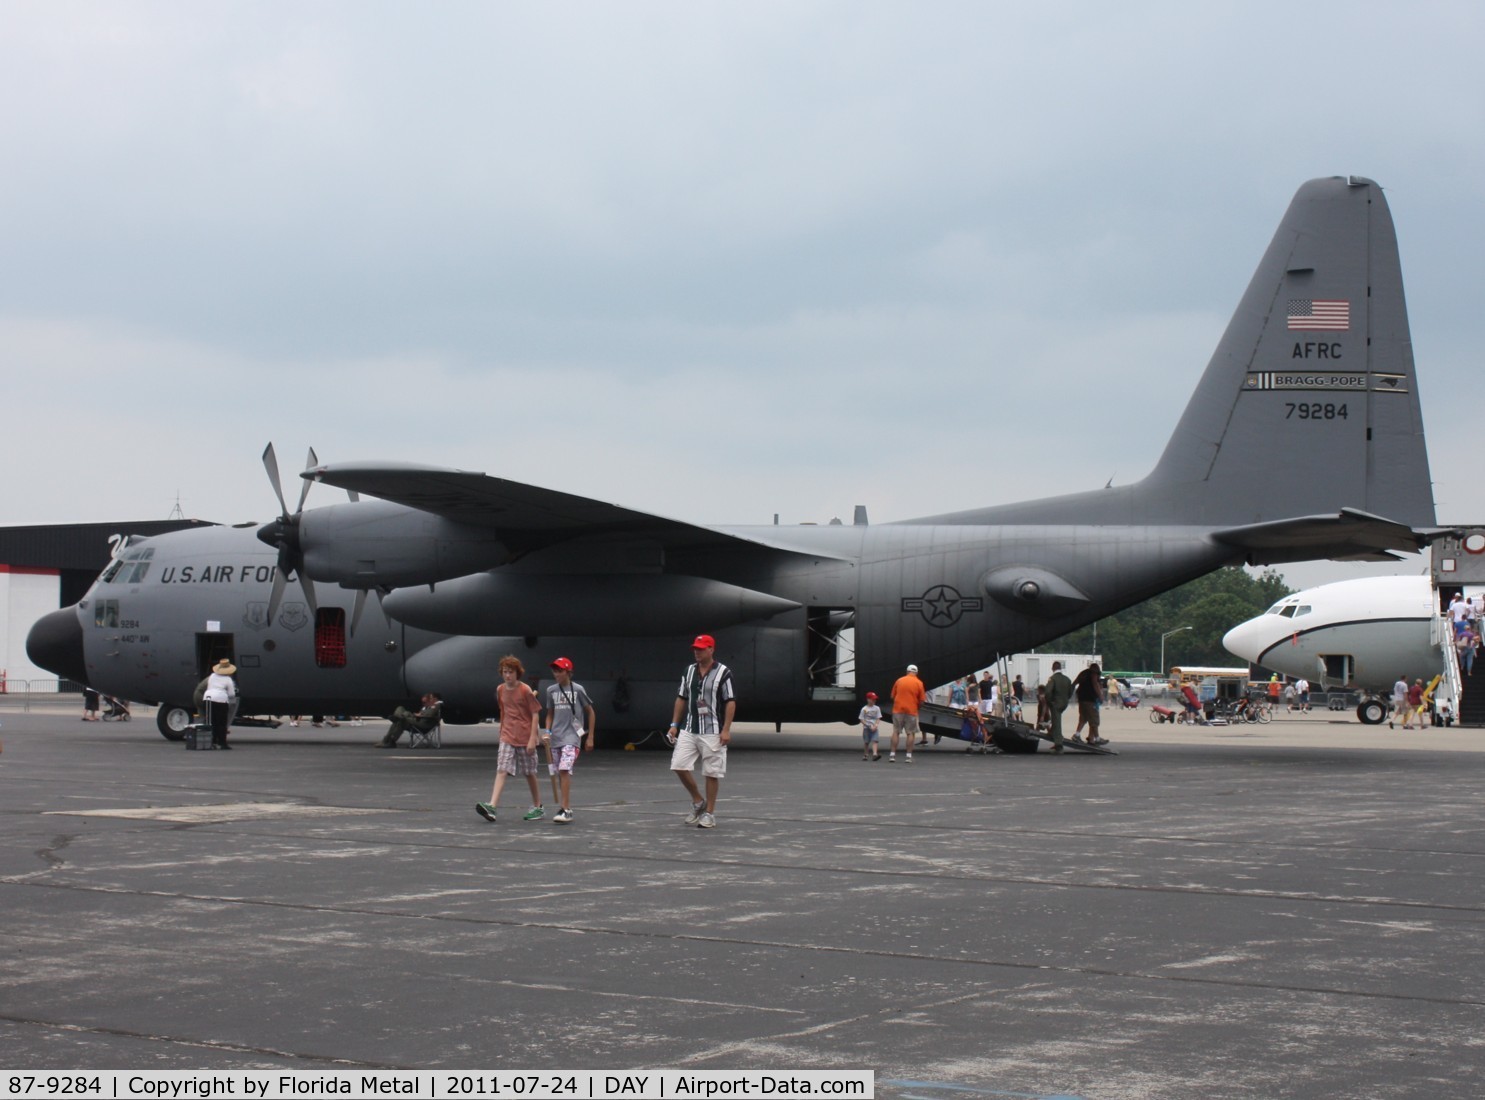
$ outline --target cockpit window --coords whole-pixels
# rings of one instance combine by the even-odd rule
[[[1294,617],[1296,605],[1291,603],[1280,606],[1276,605],[1274,612],[1275,613],[1285,617]]]
[[[104,583],[134,584],[140,583],[147,575],[154,551],[153,547],[145,546],[127,550],[112,562],[100,577]]]
[[[1311,613],[1312,609],[1311,605],[1298,605],[1294,611],[1294,617],[1300,617],[1305,615]]]

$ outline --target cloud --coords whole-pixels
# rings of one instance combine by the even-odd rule
[[[260,518],[274,507],[256,456],[271,437],[284,456],[314,444],[323,458],[396,458],[484,470],[705,522],[826,520],[864,502],[878,521],[1136,479],[1151,467],[1293,189],[1311,175],[1363,172],[1387,185],[1400,233],[1441,513],[1481,515],[1466,418],[1453,411],[1474,392],[1473,260],[1485,247],[1475,185],[1483,98],[1471,49],[1485,16],[1476,4],[1438,3],[1355,12],[1343,4],[1020,8],[981,4],[443,4],[433,13],[396,4],[327,2],[308,9],[234,2],[161,11],[144,4],[11,5],[0,12],[0,133],[11,168],[0,181],[0,358],[19,379],[7,395],[19,453],[45,456],[44,474],[7,496],[10,519],[155,518],[181,493],[187,511],[214,519]]]

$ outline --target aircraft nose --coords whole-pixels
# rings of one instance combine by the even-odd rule
[[[76,605],[46,614],[33,625],[27,636],[26,651],[32,663],[63,678],[86,684],[88,679],[83,648],[83,635]]]
[[[1260,616],[1244,622],[1232,628],[1223,636],[1222,643],[1226,650],[1250,662],[1258,662],[1270,631],[1265,628],[1264,617]]]

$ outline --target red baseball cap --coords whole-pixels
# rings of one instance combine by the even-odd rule
[[[871,700],[876,700],[878,697],[877,693],[873,692],[868,692],[866,695],[866,699]]]
[[[694,639],[692,645],[692,649],[707,648],[715,648],[715,640],[712,636],[705,634],[700,634]]]
[[[569,659],[565,657],[558,657],[551,662],[550,667],[556,669],[568,671],[572,671],[574,667],[573,662]]]

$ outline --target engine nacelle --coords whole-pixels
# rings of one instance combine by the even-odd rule
[[[486,530],[457,523],[430,513],[379,500],[331,505],[305,512],[297,519],[297,538],[306,574],[314,580],[352,588],[391,587],[428,584],[486,570],[513,560],[511,551],[497,536]]]
[[[549,575],[496,570],[441,583],[435,590],[408,588],[391,593],[382,601],[385,613],[409,626],[446,634],[482,636],[653,636],[693,634],[700,623],[716,630],[798,609],[802,605],[781,597],[711,579],[667,574]]]

